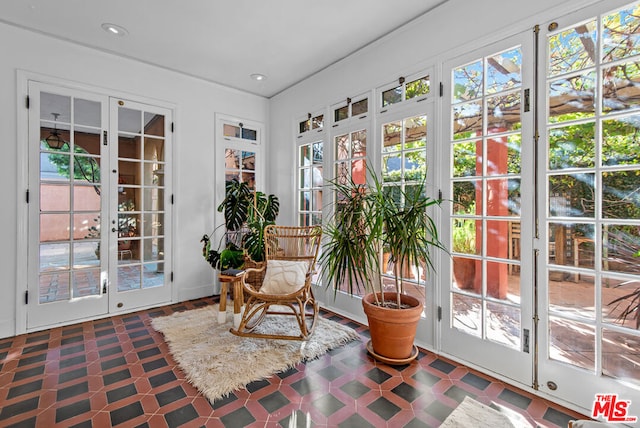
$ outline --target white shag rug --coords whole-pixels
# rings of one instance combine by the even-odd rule
[[[533,427],[522,415],[501,406],[499,411],[488,406],[478,402],[467,396],[453,411],[440,426],[442,428],[467,428],[471,427],[478,428],[514,428]]]
[[[185,374],[187,380],[212,402],[222,397],[228,396],[232,391],[244,388],[249,383],[269,377],[274,374],[291,368],[301,362],[314,359],[333,349],[360,337],[353,329],[319,316],[314,333],[308,341],[278,340],[238,337],[229,332],[233,319],[233,313],[228,310],[226,323],[218,324],[218,304],[198,309],[180,312],[164,317],[154,318],[151,323],[152,327],[163,334],[173,357]],[[290,332],[298,327],[293,316],[268,316],[255,331],[264,332]]]

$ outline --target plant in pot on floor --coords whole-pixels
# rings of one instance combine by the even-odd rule
[[[218,212],[223,212],[225,221],[220,227],[224,227],[225,231],[216,249],[211,249],[211,241],[217,229],[209,235],[204,235],[201,241],[203,245],[203,256],[211,265],[214,269],[223,270],[229,268],[235,268],[252,267],[264,261],[265,251],[263,235],[266,225],[274,224],[279,212],[279,199],[273,195],[267,195],[262,192],[252,190],[247,184],[234,179],[226,182],[225,191],[225,198],[217,208]]]
[[[445,249],[439,239],[435,222],[427,211],[440,205],[439,201],[426,196],[424,181],[411,185],[407,185],[405,190],[398,186],[383,186],[379,179],[368,169],[371,180],[367,186],[352,182],[331,181],[331,186],[335,192],[334,211],[324,230],[326,241],[319,260],[322,273],[336,291],[343,290],[352,295],[363,289],[366,293],[362,302],[369,326],[371,338],[367,348],[376,359],[391,364],[405,364],[417,357],[417,350],[413,344],[417,326],[423,311],[422,301],[406,293],[402,273],[412,268],[418,270],[421,266],[433,271],[434,250]],[[394,286],[392,291],[386,291],[382,279],[382,248],[388,253],[393,269]]]

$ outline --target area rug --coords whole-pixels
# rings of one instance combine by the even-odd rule
[[[185,374],[187,380],[212,402],[218,399],[229,395],[232,391],[244,388],[249,383],[269,377],[274,374],[291,368],[301,362],[314,359],[333,349],[360,337],[353,329],[319,316],[314,333],[308,341],[274,340],[239,337],[229,333],[234,313],[227,311],[227,323],[221,324],[217,323],[218,305],[192,310],[153,319],[151,324],[153,328],[163,334],[173,357]],[[259,326],[260,332],[289,332],[298,328],[294,317],[282,316],[270,316]]]
[[[444,421],[440,428],[466,428],[470,427],[479,428],[494,428],[533,427],[522,415],[501,406],[498,411],[467,396],[465,398]]]

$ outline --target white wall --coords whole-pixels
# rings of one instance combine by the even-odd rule
[[[199,238],[213,229],[214,198],[214,116],[216,112],[266,123],[268,119],[268,101],[260,97],[151,66],[6,25],[0,23],[0,137],[1,145],[0,166],[3,184],[0,188],[0,199],[5,207],[0,212],[2,235],[0,242],[0,337],[13,336],[16,328],[17,230],[19,206],[26,189],[18,189],[17,109],[23,108],[24,93],[17,100],[17,70],[37,73],[117,92],[118,96],[129,93],[134,101],[138,97],[161,100],[176,106],[174,145],[175,205],[174,268],[178,301],[200,297],[212,294],[213,271],[202,258]],[[25,289],[25,284],[19,284],[20,289]]]
[[[444,4],[354,54],[272,98],[270,105],[270,152],[280,165],[295,165],[295,153],[293,149],[295,118],[365,92],[398,79],[424,70],[431,66],[438,66],[444,61],[490,43],[524,31],[532,31],[533,26],[580,8],[587,4],[594,4],[596,0],[568,0],[560,3],[556,0],[515,1],[493,0],[472,1],[468,0],[450,0]],[[269,175],[271,191],[277,193],[281,199],[294,197],[291,188],[296,185],[290,175],[282,170],[277,173]],[[294,222],[292,211],[281,214],[281,218]],[[294,207],[285,199],[282,205],[286,207]],[[434,91],[438,81],[432,76]]]

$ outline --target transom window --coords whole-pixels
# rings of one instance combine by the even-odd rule
[[[344,121],[351,118],[363,118],[368,113],[369,101],[368,96],[354,101],[349,98],[344,102],[337,105],[332,108],[334,124]]]
[[[430,78],[428,74],[419,78],[406,82],[404,77],[399,78],[398,83],[391,87],[387,87],[380,92],[381,100],[380,106],[383,107],[403,102],[402,101],[413,99],[428,94],[430,91]]]
[[[303,134],[309,131],[315,130],[319,130],[323,129],[324,125],[324,114],[313,115],[309,113],[308,118],[298,123],[298,133]]]

